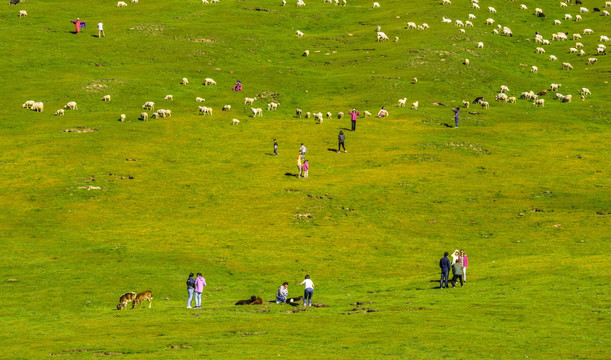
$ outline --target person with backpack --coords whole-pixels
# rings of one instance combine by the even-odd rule
[[[186,281],[188,293],[188,298],[187,309],[192,309],[192,308],[191,304],[193,299],[195,288],[195,279],[193,278],[194,274],[190,272],[187,282]]]
[[[345,143],[345,136],[342,130],[340,130],[338,137],[338,148],[337,153],[340,153],[340,150],[343,146],[344,152],[347,152],[345,146],[344,141]]]

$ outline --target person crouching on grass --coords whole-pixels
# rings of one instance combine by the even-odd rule
[[[279,288],[277,292],[276,297],[277,298],[276,303],[279,304],[286,302],[287,296],[288,298],[288,282],[284,282]]]

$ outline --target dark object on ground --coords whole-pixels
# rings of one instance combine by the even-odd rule
[[[538,93],[539,96],[543,96],[547,94],[548,90],[546,89],[542,90]]]
[[[313,307],[320,308],[325,308],[329,306],[323,303],[319,303],[321,304],[312,304]]]
[[[539,13],[538,16],[539,17],[544,18],[547,16],[543,13]]]
[[[440,106],[446,106],[448,105],[441,103],[437,102],[433,102],[430,104]]]
[[[20,3],[22,1],[20,0],[10,0],[9,3],[9,5],[16,5]]]
[[[593,7],[593,12],[600,12],[601,10],[600,9],[595,7],[594,9]]]
[[[295,306],[299,304],[299,302],[303,300],[303,296],[298,296],[300,297],[291,298],[287,298],[285,302],[286,303],[290,305],[291,305]]]
[[[472,115],[478,115],[482,113],[478,112],[469,111],[468,113]]]
[[[580,0],[576,0],[575,4],[577,5],[581,5],[582,3],[582,1]]]
[[[252,295],[250,299],[246,300],[241,300],[235,303],[235,305],[262,305],[263,303],[263,302],[262,298]]]
[[[482,102],[484,98],[482,97],[476,97],[478,98],[474,98],[476,99],[472,101],[472,104],[479,104],[481,100]]]

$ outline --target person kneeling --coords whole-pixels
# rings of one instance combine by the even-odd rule
[[[279,304],[284,303],[286,300],[288,296],[288,282],[284,282],[279,288],[276,295],[276,303]]]

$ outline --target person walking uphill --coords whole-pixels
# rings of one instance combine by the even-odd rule
[[[444,257],[440,259],[439,265],[441,269],[440,289],[444,289],[444,281],[446,289],[448,286],[448,279],[449,271],[451,266],[450,261],[448,258],[448,252],[444,252]]]
[[[190,272],[187,282],[186,281],[188,293],[188,298],[187,309],[191,309],[192,308],[191,304],[193,299],[196,283],[195,285],[195,279],[193,278],[194,274]]]
[[[352,124],[351,130],[354,132],[356,130],[356,126],[357,118],[360,114],[356,109],[352,109],[352,111],[347,114],[351,115],[351,126]]]
[[[197,277],[195,280],[195,295],[196,309],[201,309],[201,296],[203,291],[203,287],[207,286],[206,281],[203,277],[201,273],[197,273]]]
[[[460,107],[458,106],[457,105],[456,109],[452,109],[454,113],[455,127],[456,128],[460,127],[459,126],[459,117]]]
[[[345,146],[345,136],[343,132],[343,131],[340,130],[338,137],[338,149],[337,153],[340,153],[340,149],[343,147],[345,153],[347,152]]]
[[[305,277],[304,281],[302,281],[300,285],[304,285],[305,289],[304,291],[304,295],[303,306],[305,307],[307,302],[308,304],[309,302],[309,306],[312,306],[312,297],[314,290],[314,286],[312,280],[311,280],[309,275],[305,275]]]

